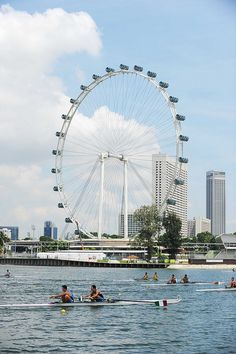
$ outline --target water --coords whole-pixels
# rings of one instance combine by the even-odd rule
[[[61,291],[61,285],[66,284],[78,295],[88,293],[92,283],[95,283],[106,296],[127,299],[154,299],[182,297],[181,303],[164,308],[159,308],[154,305],[136,306],[85,308],[70,308],[63,312],[60,308],[18,309],[0,309],[0,354],[12,353],[138,353],[203,354],[235,354],[236,305],[236,292],[200,293],[195,290],[200,288],[223,287],[214,285],[184,285],[157,287],[133,280],[143,276],[145,269],[76,268],[36,267],[10,266],[13,277],[9,279],[0,276],[1,303],[41,303],[48,302],[49,295]],[[188,270],[188,274],[191,280],[212,281],[216,280],[227,281],[234,275],[232,271],[220,270]],[[161,283],[165,282],[174,271],[166,269],[158,270]],[[178,270],[174,272],[178,279],[186,272]],[[4,274],[7,266],[0,266],[0,274]],[[155,270],[148,270],[149,275],[153,274]]]

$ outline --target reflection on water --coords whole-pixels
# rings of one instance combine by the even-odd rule
[[[46,267],[33,267],[11,266],[13,277],[8,279],[0,276],[1,303],[39,303],[48,302],[49,295],[60,291],[62,284],[66,283],[76,296],[87,293],[92,283],[96,284],[107,297],[130,299],[154,299],[182,297],[183,301],[179,304],[170,306],[166,309],[155,307],[155,305],[118,307],[74,308],[63,309],[57,308],[19,309],[0,309],[0,354],[11,353],[136,353],[159,353],[188,354],[195,353],[218,354],[235,353],[234,337],[236,326],[235,316],[236,310],[236,292],[229,293],[199,293],[195,290],[204,287],[216,287],[216,285],[158,286],[149,286],[145,283],[133,280],[141,277],[145,270],[137,269],[66,268]],[[215,280],[226,281],[231,277],[230,273],[223,270],[189,270],[188,274],[192,280],[211,281]],[[165,282],[173,271],[161,268],[158,272],[161,283]],[[177,280],[181,277],[185,271],[176,271]],[[0,274],[5,274],[5,267],[0,265]],[[148,270],[150,276],[156,270]]]

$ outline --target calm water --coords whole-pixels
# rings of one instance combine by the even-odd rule
[[[222,353],[226,354],[235,353],[236,307],[236,292],[200,293],[195,290],[206,287],[218,287],[210,285],[167,286],[163,287],[150,286],[134,280],[143,275],[145,270],[134,269],[65,268],[47,267],[34,267],[12,266],[10,270],[14,276],[10,280],[0,276],[1,303],[9,303],[32,302],[37,303],[48,302],[49,295],[59,292],[62,284],[67,283],[76,295],[88,293],[91,283],[96,284],[106,296],[128,299],[154,299],[182,297],[182,302],[176,305],[171,305],[166,309],[158,308],[153,305],[143,306],[84,308],[70,308],[64,313],[58,308],[45,308],[30,310],[22,310],[0,309],[0,353],[139,353],[158,353],[183,354],[200,353],[213,354]],[[232,271],[220,270],[188,270],[191,280],[211,281],[215,280],[226,281],[234,275]],[[158,271],[161,283],[166,281],[173,271],[164,269]],[[178,279],[184,275],[184,271],[174,271]],[[4,274],[7,266],[0,266],[0,274]],[[153,275],[153,270],[148,270],[149,275]]]

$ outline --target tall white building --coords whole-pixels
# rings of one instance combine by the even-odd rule
[[[138,233],[140,229],[140,224],[136,223],[138,222],[134,220],[134,216],[132,212],[131,214],[129,211],[128,216],[128,236],[130,236],[134,235]],[[119,216],[119,220],[118,224],[119,226],[118,235],[122,237],[124,237],[124,214],[120,214]]]
[[[213,235],[219,235],[225,232],[225,172],[215,171],[208,171],[206,174],[206,217],[211,220],[211,231]]]
[[[198,236],[196,234],[208,232],[211,233],[211,220],[206,218],[200,217],[195,217],[197,218],[193,218],[193,220],[188,220],[188,237]]]
[[[159,208],[164,200],[166,196],[174,177],[175,169],[175,159],[167,155],[161,154],[153,154],[152,157],[152,189],[154,201],[153,201]],[[177,185],[172,196],[176,201],[176,205],[168,205],[168,210],[175,213],[180,218],[182,223],[182,227],[181,231],[183,236],[187,237],[188,232],[187,223],[187,171],[186,164],[182,164],[181,170],[178,176],[184,181],[184,185]]]
[[[195,235],[200,234],[198,233],[203,233],[207,232],[211,233],[211,220],[206,218],[200,217],[196,217],[195,220]]]

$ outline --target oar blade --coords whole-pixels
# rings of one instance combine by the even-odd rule
[[[159,300],[155,302],[155,305],[158,307],[164,307],[168,306],[168,301],[165,299],[161,300]]]

